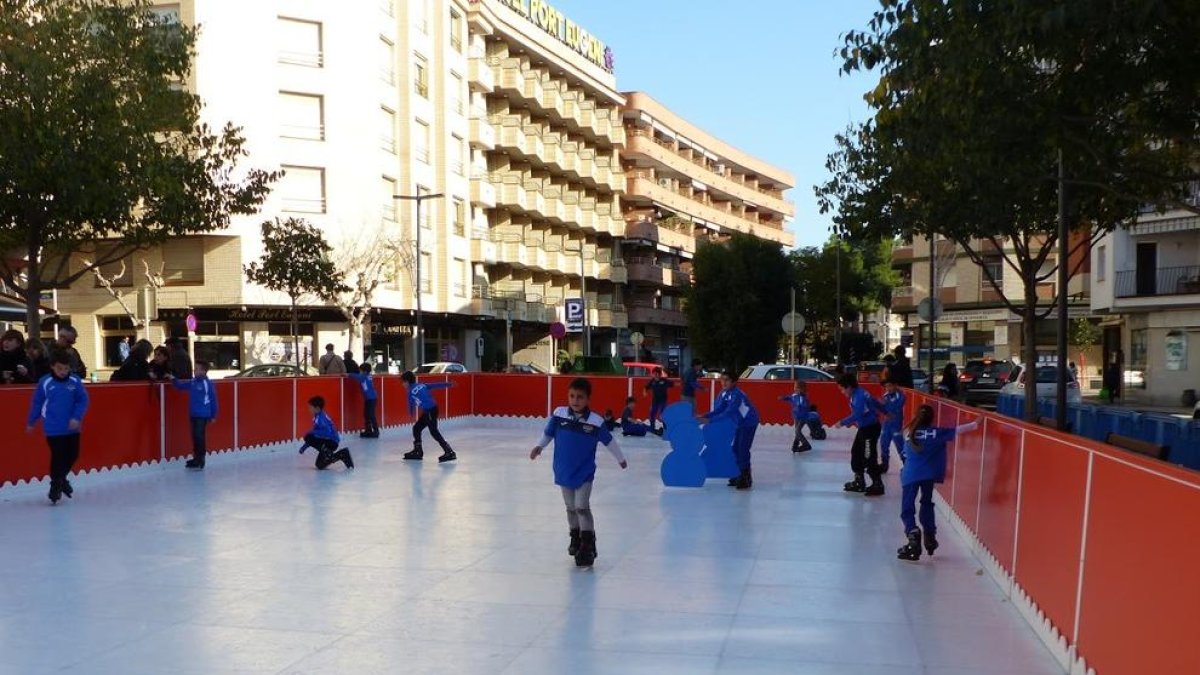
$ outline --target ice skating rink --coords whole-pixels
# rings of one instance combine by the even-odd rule
[[[894,553],[903,542],[896,458],[882,499],[844,493],[850,435],[835,431],[811,453],[792,456],[789,429],[761,429],[754,447],[754,490],[740,493],[713,479],[702,489],[663,489],[657,470],[669,446],[658,438],[622,439],[630,467],[622,472],[602,449],[593,498],[599,555],[593,570],[578,570],[566,553],[568,526],[547,453],[535,464],[527,458],[543,422],[475,419],[444,422],[444,431],[461,458],[456,464],[402,462],[412,438],[407,428],[386,431],[380,440],[348,439],[358,468],[314,471],[312,452],[298,457],[295,446],[211,456],[203,473],[187,472],[180,463],[74,477],[75,497],[51,508],[42,485],[0,488],[0,674],[54,673],[187,674],[549,673],[554,674],[786,673],[790,675],[1047,675],[1063,672],[944,518],[937,558],[905,564]]]

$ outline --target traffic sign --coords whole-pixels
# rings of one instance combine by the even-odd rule
[[[553,339],[561,339],[565,337],[567,331],[565,325],[560,322],[555,322],[550,325],[550,334]]]
[[[566,332],[575,333],[583,332],[585,313],[585,301],[581,298],[569,298],[564,301],[565,311],[565,322]]]
[[[186,328],[188,332],[193,333],[197,330],[197,319],[193,313],[189,313],[186,317],[185,322]]]
[[[795,312],[790,312],[782,318],[782,328],[784,332],[790,336],[795,336],[800,334],[805,330],[806,322],[803,316]]]
[[[939,299],[933,298],[926,298],[921,300],[918,306],[918,315],[921,320],[926,321],[935,321],[941,317],[944,312],[944,305]]]
[[[632,332],[630,339],[633,345],[638,346],[644,343],[644,335],[639,332]]]

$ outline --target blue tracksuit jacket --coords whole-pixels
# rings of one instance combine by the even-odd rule
[[[71,430],[68,423],[72,419],[82,422],[88,406],[89,399],[82,381],[73,374],[61,380],[52,374],[47,374],[40,379],[36,387],[28,419],[28,426],[33,426],[39,418],[43,420],[43,429],[45,436],[61,436],[79,433],[79,430]]]
[[[856,425],[861,428],[878,423],[879,404],[868,392],[861,388],[856,388],[851,393],[850,400],[851,414],[840,422],[844,426]]]
[[[365,400],[370,401],[377,400],[377,393],[374,386],[372,375],[360,373],[349,373],[348,376],[356,380],[360,386]]]
[[[735,386],[727,390],[723,390],[718,396],[716,404],[710,412],[703,416],[709,420],[727,417],[732,420],[737,428],[756,428],[759,422],[759,417],[757,411],[744,392]]]
[[[811,404],[806,394],[793,393],[780,398],[791,404],[793,420],[797,422],[806,423],[810,421],[810,415],[812,411]]]
[[[313,427],[309,433],[318,438],[331,440],[335,443],[340,443],[340,436],[331,418],[322,410],[314,416],[313,423]]]
[[[905,400],[904,393],[898,390],[894,393],[885,393],[879,406],[883,411],[885,415],[883,424],[885,428],[898,432],[903,426],[903,419]]]
[[[547,422],[539,447],[546,447],[552,440],[554,444],[553,468],[555,484],[570,489],[576,489],[593,480],[596,469],[597,445],[603,443],[619,462],[625,460],[616,440],[604,425],[603,418],[589,410],[577,413],[565,406],[557,408]]]
[[[176,379],[171,382],[176,389],[189,391],[189,416],[193,418],[213,419],[217,417],[218,405],[214,383],[207,377],[194,377],[187,380]]]
[[[415,414],[416,408],[419,407],[423,410],[427,411],[436,408],[437,404],[430,392],[437,389],[447,388],[451,386],[450,382],[417,383],[412,384],[408,392],[409,408],[410,414]]]

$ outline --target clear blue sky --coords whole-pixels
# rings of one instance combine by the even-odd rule
[[[869,113],[861,95],[875,84],[871,76],[840,77],[834,51],[841,46],[840,35],[848,30],[864,28],[879,0],[760,0],[756,2],[730,2],[719,0],[551,0],[556,8],[613,48],[618,86],[623,90],[643,90],[696,125],[734,145],[794,173],[798,185],[787,195],[797,206],[792,225],[798,245],[815,245],[827,239],[829,219],[818,212],[811,186],[826,179],[825,157],[833,148],[833,135],[844,129],[850,120],[863,121]]]

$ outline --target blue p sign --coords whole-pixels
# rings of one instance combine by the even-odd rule
[[[572,333],[582,332],[584,324],[584,320],[585,304],[583,298],[570,298],[565,300],[565,322],[567,332]]]

